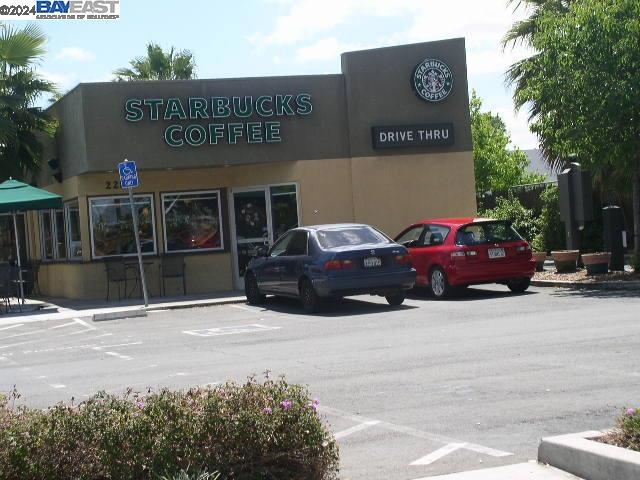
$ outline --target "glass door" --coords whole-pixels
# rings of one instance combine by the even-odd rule
[[[257,255],[257,249],[261,246],[268,246],[271,241],[271,233],[269,228],[267,188],[244,191],[237,191],[233,193],[233,210],[235,226],[236,268],[236,285],[239,289],[243,284],[243,279],[246,267],[250,260]]]
[[[262,246],[269,247],[283,234],[290,229],[298,226],[298,214],[297,189],[295,184],[282,185],[239,189],[233,191],[231,209],[233,214],[234,238],[234,243],[236,262],[235,280],[236,288],[243,288],[244,282],[244,274],[248,263],[257,253],[257,249]]]

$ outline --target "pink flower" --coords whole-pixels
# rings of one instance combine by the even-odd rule
[[[293,404],[294,403],[290,400],[285,400],[281,402],[281,407],[285,410],[287,410],[291,408]]]
[[[633,408],[628,408],[626,412],[628,416],[634,416],[636,414],[636,410]]]
[[[314,411],[315,412],[317,412],[319,408],[320,402],[318,399],[314,399],[310,406]]]
[[[262,409],[263,413],[270,414],[272,413],[272,409],[270,407],[266,407]]]
[[[143,409],[145,408],[145,403],[141,402],[137,402],[136,404],[138,408]]]

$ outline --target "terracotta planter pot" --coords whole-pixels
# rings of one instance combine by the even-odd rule
[[[532,258],[535,260],[536,264],[536,271],[541,273],[544,269],[544,263],[547,257],[547,253],[545,252],[532,252]]]
[[[576,271],[578,256],[579,258],[579,250],[563,250],[559,251],[553,251],[551,252],[557,272],[560,273],[567,273]]]
[[[611,253],[606,252],[604,253],[600,253],[584,254],[581,256],[583,264],[584,264],[588,275],[599,274],[603,274],[607,273],[609,269],[609,265],[611,257]]]

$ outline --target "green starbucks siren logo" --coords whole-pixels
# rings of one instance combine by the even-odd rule
[[[412,87],[417,95],[424,100],[430,102],[436,102],[444,100],[450,94],[453,84],[453,77],[450,67],[442,61],[435,59],[426,59],[415,67],[412,76]]]

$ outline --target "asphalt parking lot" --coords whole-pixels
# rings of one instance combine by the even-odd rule
[[[417,291],[402,307],[392,308],[378,297],[359,297],[334,303],[319,315],[305,315],[294,300],[270,299],[262,308],[241,304],[150,313],[149,317],[96,323],[79,320],[0,324],[0,391],[10,391],[15,384],[28,406],[43,407],[59,400],[81,400],[101,390],[120,392],[129,387],[136,389],[206,385],[270,371],[272,375],[286,374],[288,380],[308,384],[313,395],[320,399],[322,413],[341,446],[342,479],[415,479],[439,474],[526,461],[536,457],[538,440],[543,436],[609,427],[622,407],[638,403],[640,391],[640,292],[581,292],[536,288],[519,296],[498,285],[469,289],[461,298],[436,302]]]

